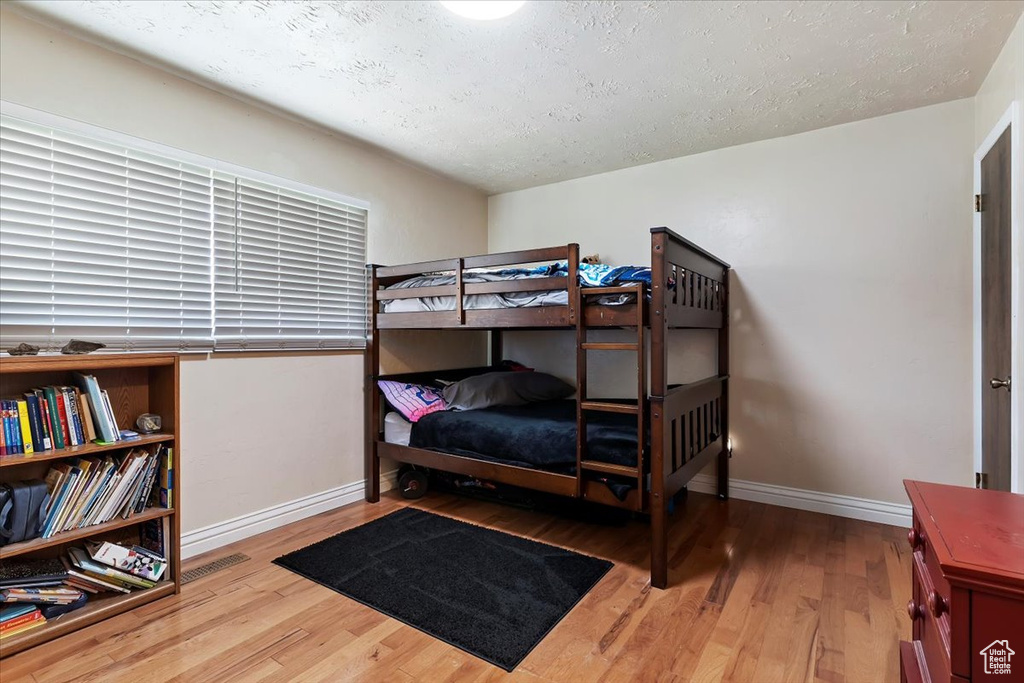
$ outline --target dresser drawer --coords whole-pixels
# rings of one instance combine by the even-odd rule
[[[918,641],[931,678],[936,681],[949,680],[951,675],[949,618],[944,605],[948,605],[934,587],[921,553],[915,552],[913,558],[913,597],[908,606],[908,612],[912,619],[914,640]]]

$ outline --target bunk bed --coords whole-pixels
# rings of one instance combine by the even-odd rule
[[[651,531],[651,584],[659,589],[668,586],[668,512],[670,499],[710,462],[717,459],[717,493],[724,500],[728,494],[728,377],[729,371],[728,264],[667,228],[652,228],[650,281],[625,282],[610,286],[584,286],[578,244],[392,266],[368,265],[368,327],[366,355],[366,501],[379,501],[380,458],[527,488],[649,514]],[[502,330],[575,329],[576,396],[571,405],[549,403],[532,410],[474,411],[435,418],[414,442],[385,433],[385,403],[378,380],[405,382],[456,381],[496,367],[380,375],[381,330],[417,330],[458,329],[489,331],[492,365],[502,359]],[[524,421],[557,430],[572,422],[574,444],[553,463],[524,462],[516,452],[492,458],[480,450],[489,429],[515,428]],[[718,330],[717,373],[701,381],[672,387],[668,383],[667,330],[671,328],[705,328]],[[618,351],[636,354],[636,401],[591,398],[587,390],[587,355],[593,351]],[[589,330],[620,327],[636,333],[628,342],[591,341]],[[627,424],[633,435],[608,449],[599,439],[610,430],[619,437]],[[469,442],[459,442],[453,434],[480,434]],[[623,444],[633,451],[624,458]]]

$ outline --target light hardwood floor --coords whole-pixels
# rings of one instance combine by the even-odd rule
[[[910,594],[910,558],[903,529],[697,494],[673,518],[670,590],[651,589],[648,583],[646,526],[635,522],[619,527],[598,526],[505,506],[434,493],[416,503],[417,507],[611,559],[616,565],[511,674],[270,563],[273,558],[395,510],[407,502],[390,493],[377,505],[358,503],[251,538],[187,562],[185,569],[234,552],[244,552],[253,559],[187,585],[180,594],[0,661],[2,683],[72,681],[134,682],[181,681],[542,681],[804,681],[881,683],[898,680],[898,639],[908,637],[910,626],[904,606]]]

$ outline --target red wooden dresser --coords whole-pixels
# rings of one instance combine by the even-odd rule
[[[905,480],[904,484],[913,506],[913,527],[907,536],[913,551],[913,594],[907,608],[912,622],[912,642],[900,642],[902,683],[988,682],[1024,682],[1024,499],[1022,495]]]

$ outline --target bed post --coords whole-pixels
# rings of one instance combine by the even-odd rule
[[[722,382],[722,394],[720,399],[721,413],[722,448],[717,457],[717,494],[719,499],[724,500],[728,499],[729,462],[730,456],[729,425],[729,358],[730,354],[729,339],[729,279],[730,269],[724,267],[720,289],[720,306],[722,313],[722,325],[718,333],[718,376],[725,378]]]
[[[367,264],[367,317],[366,346],[364,354],[365,382],[364,386],[365,410],[364,492],[366,501],[373,503],[379,502],[380,490],[380,462],[377,449],[380,427],[380,395],[376,387],[376,377],[379,373],[380,339],[377,327],[377,311],[376,292],[378,288],[377,265]]]
[[[650,388],[651,398],[650,437],[651,451],[649,507],[651,520],[651,585],[656,588],[666,588],[668,583],[667,516],[667,502],[665,498],[665,459],[664,397],[667,391],[667,361],[666,332],[667,318],[665,312],[667,273],[665,268],[666,236],[664,232],[652,233],[651,257],[652,273],[650,312],[651,342],[651,375]]]
[[[490,350],[489,365],[495,366],[501,363],[503,359],[503,344],[502,333],[500,329],[491,329],[489,333]]]

